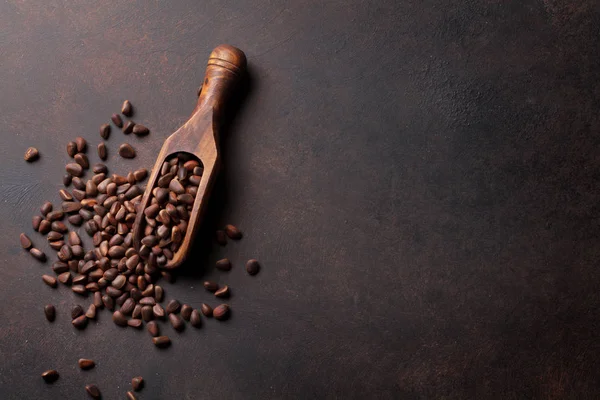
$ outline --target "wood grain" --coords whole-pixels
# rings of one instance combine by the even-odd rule
[[[188,121],[174,133],[166,139],[159,153],[153,168],[140,204],[140,210],[145,210],[150,202],[152,190],[156,185],[162,164],[170,157],[180,153],[186,153],[191,154],[201,161],[204,168],[204,172],[200,181],[185,235],[180,248],[168,262],[165,268],[172,269],[181,265],[187,258],[195,239],[209,202],[209,198],[220,167],[219,133],[222,122],[223,114],[227,101],[241,81],[246,77],[246,56],[241,50],[229,45],[219,45],[210,54],[203,83],[202,90],[198,98],[197,105]],[[138,212],[132,231],[136,249],[139,250],[144,228],[144,212]]]

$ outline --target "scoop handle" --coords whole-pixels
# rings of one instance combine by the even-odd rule
[[[210,54],[201,92],[194,112],[202,108],[208,107],[214,110],[214,116],[219,117],[229,97],[243,77],[246,73],[247,60],[245,54],[239,49],[230,45],[223,44],[216,47]]]

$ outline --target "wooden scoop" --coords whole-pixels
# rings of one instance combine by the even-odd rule
[[[182,264],[188,255],[207,205],[210,193],[215,181],[220,164],[218,141],[220,124],[225,103],[237,85],[245,75],[246,69],[246,57],[242,51],[230,45],[218,45],[210,55],[201,92],[196,106],[189,120],[173,134],[167,138],[162,147],[149,179],[132,229],[134,247],[139,251],[144,232],[142,227],[145,226],[144,211],[151,201],[151,193],[156,184],[163,162],[171,156],[177,153],[189,153],[195,156],[203,163],[204,171],[197,192],[188,223],[187,231],[180,247],[164,268],[174,268]]]

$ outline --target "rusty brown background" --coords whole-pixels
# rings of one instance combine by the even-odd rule
[[[0,399],[85,399],[84,384],[97,383],[106,399],[123,398],[133,375],[144,375],[147,384],[139,399],[287,399],[291,398],[380,399],[595,399],[600,397],[600,289],[600,149],[600,2],[588,0],[450,1],[197,1],[1,1],[0,5],[0,262]],[[201,245],[174,285],[165,284],[167,296],[195,305],[214,299],[199,284],[206,276],[231,285],[233,316],[226,324],[205,320],[203,328],[178,335],[164,327],[175,343],[167,352],[154,349],[147,332],[116,328],[106,311],[82,333],[74,330],[67,315],[72,304],[85,303],[65,288],[50,290],[39,278],[50,266],[38,264],[18,247],[18,233],[32,233],[29,220],[46,198],[57,203],[67,141],[81,134],[95,146],[99,140],[98,129],[127,97],[135,105],[135,120],[152,128],[147,139],[127,138],[139,151],[136,160],[122,160],[113,155],[125,137],[114,130],[108,144],[114,173],[152,164],[163,139],[184,122],[192,109],[210,50],[219,43],[235,44],[247,53],[251,79],[228,126],[223,145],[224,167],[205,230],[230,222],[244,230],[245,238],[224,248]],[[257,277],[246,276],[242,263],[255,256],[264,266]],[[53,386],[44,385],[39,373],[49,368],[59,369],[62,378]],[[224,255],[235,263],[231,273],[216,273],[211,264]],[[31,165],[21,159],[29,145],[37,145],[43,156]],[[51,325],[43,318],[43,304],[57,304],[58,320]],[[98,361],[95,370],[80,372],[75,362],[82,356]],[[44,237],[31,236],[46,251]]]

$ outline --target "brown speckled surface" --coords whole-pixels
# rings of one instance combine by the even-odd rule
[[[279,399],[290,398],[467,399],[596,399],[600,394],[600,345],[596,334],[600,314],[599,229],[600,125],[600,6],[595,1],[293,1],[113,1],[9,1],[0,3],[0,136],[0,398],[5,399],[85,399],[84,385],[98,384],[106,399],[124,398],[132,377],[142,375],[147,381],[139,399]],[[252,78],[223,142],[224,167],[205,229],[231,222],[243,229],[245,238],[224,248],[201,245],[174,285],[165,284],[166,296],[198,306],[214,299],[200,287],[206,277],[231,285],[233,316],[226,324],[205,319],[203,328],[178,335],[165,326],[174,343],[170,350],[156,351],[146,331],[116,328],[105,311],[84,332],[74,331],[68,318],[70,306],[81,301],[63,287],[52,291],[39,278],[50,266],[41,266],[19,248],[18,233],[31,233],[30,218],[46,198],[57,203],[67,141],[81,134],[96,146],[99,128],[127,97],[135,105],[135,119],[153,130],[148,138],[127,138],[139,152],[135,160],[119,160],[114,154],[125,137],[114,129],[108,145],[113,172],[151,166],[164,138],[187,120],[211,49],[219,43],[230,43],[246,51]],[[259,276],[246,276],[242,263],[256,257],[264,264]],[[39,374],[49,368],[58,369],[62,377],[52,387],[44,384]],[[229,274],[214,270],[213,262],[226,255],[235,265]],[[33,165],[23,162],[24,149],[35,144],[42,154]],[[57,320],[51,325],[44,320],[43,304],[57,305]],[[80,372],[76,361],[82,357],[96,360],[96,369]],[[44,237],[30,235],[46,251]]]

